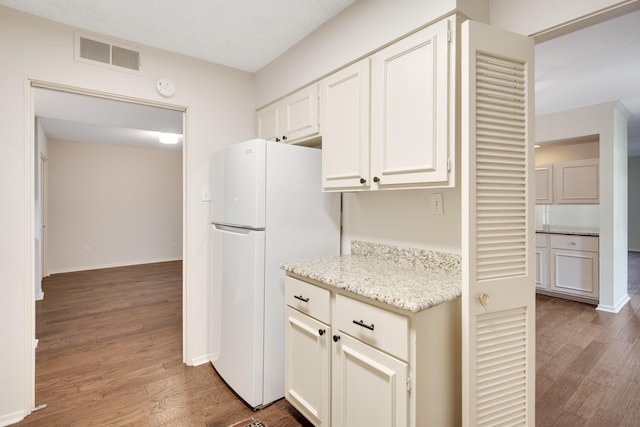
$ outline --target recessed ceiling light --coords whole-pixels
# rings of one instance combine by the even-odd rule
[[[159,139],[160,143],[174,145],[172,144],[177,144],[181,135],[177,134],[169,133],[162,133],[159,135]]]

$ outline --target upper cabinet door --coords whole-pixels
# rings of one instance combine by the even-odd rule
[[[281,138],[280,119],[281,110],[278,103],[275,103],[263,108],[257,112],[258,138],[264,139],[270,141],[274,141]]]
[[[380,187],[399,185],[411,186],[427,183],[444,183],[448,180],[449,146],[450,139],[449,130],[450,33],[449,28],[451,20],[446,19],[424,29],[374,54],[371,58],[372,73],[371,106],[371,160],[372,178]],[[450,81],[455,82],[453,72]]]
[[[555,169],[556,203],[567,204],[599,204],[599,163],[598,159],[589,159],[558,163],[554,164]]]
[[[318,108],[318,84],[312,84],[293,94],[286,97],[283,104],[283,128],[284,132],[283,137],[284,142],[293,142],[317,135],[319,131]]]
[[[319,133],[318,100],[318,84],[312,84],[284,98],[257,111],[258,138],[285,143],[295,143],[318,137]]]
[[[535,168],[535,186],[536,204],[552,204],[554,200],[553,195],[553,165],[540,165]]]
[[[369,60],[368,58],[343,69],[327,77],[320,82],[320,118],[322,125],[323,142],[322,155],[323,187],[325,190],[340,189],[365,189],[370,187],[369,169]]]

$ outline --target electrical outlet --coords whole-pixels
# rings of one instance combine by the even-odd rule
[[[435,194],[431,194],[431,211],[432,215],[443,215],[443,194],[441,193],[433,193]]]

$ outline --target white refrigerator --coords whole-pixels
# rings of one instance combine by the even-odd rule
[[[212,187],[211,226],[212,230],[210,360],[217,372],[245,403],[256,410],[284,397],[284,273],[279,267],[281,263],[340,254],[340,199],[338,194],[321,192],[321,152],[317,149],[283,144],[257,139],[225,147],[214,154],[212,164]]]

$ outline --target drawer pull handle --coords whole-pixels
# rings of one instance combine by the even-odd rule
[[[294,295],[294,299],[295,298],[306,303],[310,302],[308,297],[306,298],[301,295],[297,296],[299,295]]]
[[[325,329],[320,329],[318,330],[319,336],[323,336],[325,333],[326,332]]]
[[[373,331],[374,329],[374,324],[369,325],[363,322],[363,320],[357,321],[358,320],[353,320],[353,323],[360,326]]]

